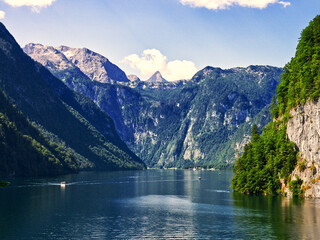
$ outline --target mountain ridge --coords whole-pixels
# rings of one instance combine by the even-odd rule
[[[269,66],[252,66],[245,68],[236,68],[224,70],[220,68],[207,67],[197,72],[191,80],[172,83],[131,82],[129,87],[119,84],[100,83],[95,81],[85,81],[76,77],[66,77],[63,72],[52,72],[57,76],[62,75],[66,85],[92,99],[97,105],[114,119],[117,131],[121,137],[136,154],[143,158],[149,167],[182,167],[196,163],[202,164],[225,165],[232,165],[237,149],[242,149],[239,145],[242,141],[240,135],[229,145],[229,141],[241,125],[251,121],[270,102],[282,70],[278,68]],[[247,126],[241,134],[250,134]],[[266,122],[260,118],[261,129]],[[228,152],[227,147],[232,145],[232,149]],[[203,142],[208,142],[208,146],[204,146]]]
[[[125,82],[129,82],[129,81],[125,73],[118,67],[112,63],[105,57],[86,48],[73,48],[66,46],[61,46],[57,47],[47,46],[40,44],[28,43],[23,49],[27,54],[33,56],[34,59],[50,69],[52,71],[56,72],[66,70],[71,68],[75,68],[77,73],[83,78],[94,81],[105,83]],[[35,59],[42,54],[46,54],[46,59],[41,58]],[[55,67],[59,67],[56,70]]]

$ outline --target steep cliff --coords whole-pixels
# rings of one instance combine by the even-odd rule
[[[298,163],[293,172],[291,179],[293,180],[302,179],[302,187],[305,191],[305,196],[308,197],[310,196],[320,198],[320,182],[319,184],[320,176],[320,102],[313,102],[309,101],[309,102],[290,111],[291,118],[288,120],[287,127],[287,134],[290,141],[294,142],[299,152]]]
[[[320,16],[316,16],[302,32],[300,40],[298,44],[295,56],[285,67],[281,77],[281,81],[276,90],[276,101],[272,102],[273,121],[268,124],[264,130],[262,136],[256,134],[252,134],[251,141],[246,147],[243,154],[237,161],[234,170],[234,177],[232,181],[233,189],[236,191],[248,193],[256,193],[296,195],[310,197],[320,197],[320,187],[318,182],[320,179],[319,169],[320,157],[320,106],[319,102],[320,92]]]

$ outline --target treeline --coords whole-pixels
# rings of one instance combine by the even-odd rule
[[[234,169],[234,176],[232,180],[232,188],[237,192],[252,194],[262,193],[269,194],[281,194],[281,185],[280,178],[284,179],[285,183],[289,183],[289,177],[297,162],[296,157],[297,152],[295,151],[294,144],[286,139],[286,127],[279,122],[271,122],[265,127],[262,135],[260,136],[256,125],[253,126],[252,130],[251,141],[245,147],[243,155],[236,162]]]

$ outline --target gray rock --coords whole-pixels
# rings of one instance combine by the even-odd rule
[[[72,75],[76,75],[78,79],[80,74],[82,78],[86,78],[91,80],[100,82],[105,83],[109,83],[113,84],[117,82],[129,82],[129,80],[124,72],[118,67],[112,63],[105,57],[86,48],[71,48],[66,46],[62,46],[55,48],[51,46],[46,46],[39,44],[30,43],[26,45],[23,49],[28,55],[49,69],[52,73],[59,73],[72,70]],[[69,76],[63,76],[67,78]]]
[[[320,102],[308,102],[304,105],[296,108],[290,111],[290,115],[292,116],[289,120],[287,124],[287,135],[289,140],[295,143],[299,151],[299,157],[298,162],[300,161],[304,162],[306,168],[302,169],[297,166],[294,170],[291,176],[291,179],[294,180],[298,177],[303,181],[302,187],[306,188],[305,195],[307,197],[311,197],[320,198],[320,186],[318,180],[320,180]]]

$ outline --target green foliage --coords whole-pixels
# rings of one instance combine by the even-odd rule
[[[32,126],[23,115],[16,108],[11,105],[3,93],[0,90],[0,172],[0,176],[6,176],[10,175],[19,176],[28,176],[60,174],[63,173],[76,172],[78,169],[74,155],[63,147],[59,145],[49,141],[42,136],[39,131]]]
[[[276,90],[278,103],[273,112],[275,117],[288,114],[291,108],[295,107],[300,104],[304,104],[307,100],[318,100],[320,95],[320,22],[320,15],[314,18],[310,23],[302,32],[300,40],[297,47],[295,56],[285,67],[281,78],[281,82]]]
[[[11,131],[12,136],[16,136],[15,142],[21,142],[27,146],[24,151],[14,155],[14,145],[8,143],[10,139],[3,140],[5,147],[1,148],[8,156],[3,161],[13,162],[17,159],[24,159],[25,165],[19,169],[19,174],[47,174],[40,169],[54,169],[58,172],[66,167],[92,170],[144,169],[145,167],[141,160],[127,148],[126,144],[120,139],[115,130],[112,119],[98,108],[90,99],[69,89],[63,82],[56,78],[47,70],[39,64],[30,59],[22,50],[4,26],[0,22],[0,87],[12,103],[16,104],[19,110],[36,126],[41,126],[38,130],[52,141],[47,144],[37,138],[15,127],[16,122],[3,112],[3,120],[6,124],[2,132]],[[2,171],[18,174],[15,169],[21,165],[12,163],[12,168]],[[40,161],[49,165],[42,166],[35,162]],[[59,143],[65,143],[64,147]],[[45,159],[50,161],[41,161]]]
[[[209,165],[218,168],[225,168],[234,164],[235,156],[235,144],[241,141],[244,134],[249,134],[251,129],[247,122],[247,118],[255,118],[270,101],[281,74],[281,69],[267,66],[251,66],[246,69],[223,70],[218,68],[207,67],[196,74],[193,79],[184,85],[171,89],[154,88],[134,89],[118,85],[103,84],[95,81],[87,82],[73,78],[65,81],[69,87],[91,98],[115,120],[116,128],[121,136],[127,143],[144,161],[150,167],[182,167],[197,164],[204,166]],[[187,136],[192,136],[189,146],[196,146],[194,152],[199,151],[203,157],[192,154],[189,159],[185,158]],[[253,120],[262,127],[267,123],[271,116],[264,110],[262,116]],[[226,117],[230,117],[230,122],[226,123]],[[260,79],[256,74],[262,74]],[[135,139],[138,134],[139,140]],[[149,136],[150,132],[154,137]]]
[[[303,196],[303,190],[301,188],[302,183],[303,183],[301,179],[299,178],[295,179],[297,180],[293,180],[289,182],[289,188],[292,193],[293,196]]]
[[[243,155],[236,162],[234,169],[234,176],[232,180],[232,188],[237,192],[252,194],[264,193],[267,194],[281,194],[281,189],[280,178],[288,179],[297,162],[296,156],[297,154],[293,143],[288,141],[286,137],[286,129],[285,125],[275,122],[271,122],[265,127],[261,136],[257,135],[256,130],[252,131],[255,135],[252,136],[250,143],[246,145]]]
[[[284,179],[285,183],[289,185],[290,190],[296,197],[303,194],[301,188],[302,180],[298,178],[289,182],[289,177],[297,163],[297,153],[293,143],[288,141],[286,137],[286,127],[288,119],[291,117],[289,113],[292,108],[300,104],[304,104],[309,100],[319,100],[320,92],[320,16],[316,16],[310,23],[308,27],[303,30],[297,49],[295,56],[285,67],[281,77],[281,81],[276,90],[276,100],[274,97],[271,104],[271,111],[275,120],[266,126],[261,137],[256,139],[252,138],[251,142],[247,145],[243,154],[237,161],[234,168],[234,176],[232,180],[232,186],[235,191],[246,193],[256,193],[279,194],[281,191],[280,178]],[[305,160],[298,160],[298,167],[300,171],[305,170],[306,166]]]
[[[259,130],[256,124],[254,124],[252,128],[251,135],[251,141],[253,142],[257,142],[259,139],[259,134],[260,136]]]
[[[7,181],[0,180],[0,187],[4,187],[10,185],[10,182],[5,182]]]
[[[300,172],[304,171],[306,168],[306,160],[304,159],[299,159],[298,162],[298,168]]]

